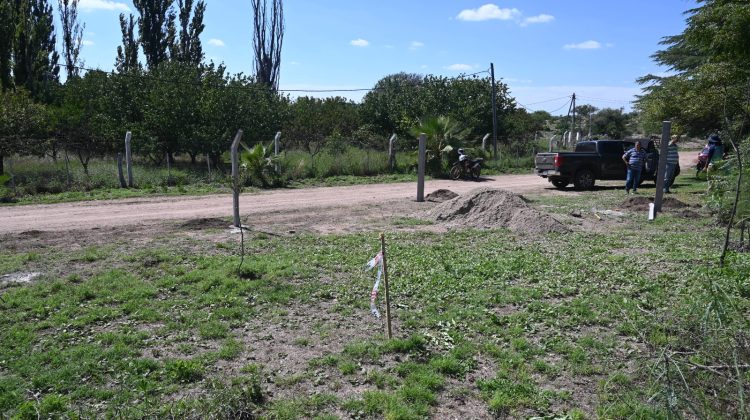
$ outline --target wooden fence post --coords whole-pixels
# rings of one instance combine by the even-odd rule
[[[121,152],[118,152],[117,155],[118,178],[119,179],[120,187],[122,188],[126,188],[127,186],[123,171],[123,157]]]
[[[391,307],[390,304],[389,287],[387,266],[386,253],[385,241],[384,234],[382,233],[380,234],[381,246],[381,251],[383,263],[383,273],[385,293],[386,307],[387,333],[388,339],[392,339]]]
[[[244,131],[240,129],[237,132],[231,147],[232,174],[233,190],[233,225],[238,228],[242,228],[240,219],[239,206],[239,198],[241,186],[239,176],[239,158],[238,147]]]
[[[211,164],[210,161],[211,161],[210,154],[207,153],[206,156],[206,161],[208,169],[208,179],[209,183],[212,182]]]
[[[128,182],[128,187],[133,189],[134,184],[133,179],[132,164],[131,141],[132,135],[130,131],[128,131],[125,138],[126,156],[126,162]]]
[[[169,152],[165,152],[166,159],[168,172],[167,185],[167,186],[171,186],[172,181],[171,180],[171,168],[170,157]]]

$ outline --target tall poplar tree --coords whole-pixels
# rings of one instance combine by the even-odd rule
[[[168,60],[171,46],[173,45],[175,37],[175,22],[176,16],[172,6],[173,0],[134,0],[133,3],[139,14],[138,22],[139,34],[139,42],[143,50],[146,60],[147,68],[152,69],[157,68],[159,64]]]
[[[253,40],[255,73],[256,81],[271,87],[274,91],[278,89],[281,55],[284,32],[283,4],[282,0],[271,0],[270,14],[268,13],[267,0],[251,0],[253,11]]]
[[[199,38],[205,27],[203,20],[206,8],[206,3],[202,0],[198,0],[193,10],[193,0],[178,0],[179,20],[180,27],[179,38],[172,46],[171,51],[171,58],[176,61],[186,63],[199,64],[203,61],[204,55],[201,42]]]
[[[56,41],[53,10],[46,0],[16,0],[16,36],[13,54],[13,74],[16,86],[24,86],[36,99],[43,99],[47,93],[48,84],[59,81],[59,55],[56,50]]]
[[[81,24],[78,19],[78,6],[79,0],[58,0],[58,10],[60,17],[62,29],[62,37],[63,57],[65,61],[67,74],[68,78],[77,77],[80,72],[79,67],[84,63],[79,58],[82,41],[83,32],[85,28],[85,24]]]
[[[122,73],[126,73],[139,68],[138,53],[139,42],[135,34],[135,28],[136,22],[134,16],[130,13],[128,20],[122,12],[119,16],[120,27],[122,36],[122,45],[117,47],[117,56],[115,65],[118,72]]]

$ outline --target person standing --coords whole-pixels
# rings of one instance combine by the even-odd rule
[[[646,158],[646,153],[642,148],[640,141],[636,141],[635,146],[624,153],[621,159],[625,162],[627,169],[627,175],[625,188],[627,193],[629,194],[632,188],[633,193],[637,193],[637,189],[640,181],[641,174]]]
[[[674,182],[676,168],[679,163],[679,156],[677,144],[679,140],[679,135],[672,135],[668,148],[666,160],[666,166],[664,182],[664,193],[671,193],[670,189]]]

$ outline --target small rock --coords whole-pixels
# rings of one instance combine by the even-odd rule
[[[571,212],[570,215],[577,218],[581,218],[582,216],[582,214],[580,210],[576,209]]]

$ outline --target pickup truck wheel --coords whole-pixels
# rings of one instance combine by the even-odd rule
[[[558,189],[563,189],[569,184],[569,180],[568,179],[560,178],[555,178],[550,180],[550,181],[553,185],[555,187]]]
[[[593,188],[595,183],[595,178],[594,174],[591,170],[587,169],[580,169],[576,174],[573,181],[575,188],[579,190],[588,190]]]

